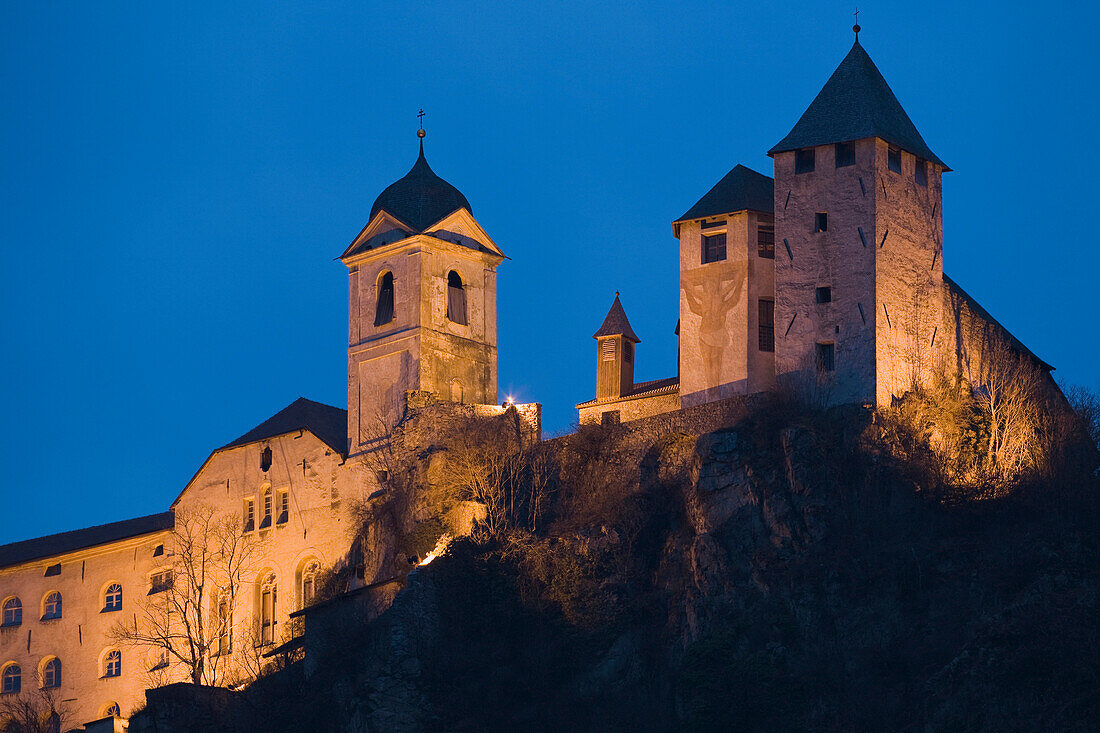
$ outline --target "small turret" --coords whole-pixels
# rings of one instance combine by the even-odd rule
[[[602,325],[593,337],[597,340],[597,400],[617,398],[631,394],[634,384],[634,345],[641,342],[632,329],[616,292],[614,301]]]

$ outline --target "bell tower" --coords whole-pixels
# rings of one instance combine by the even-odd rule
[[[349,271],[348,404],[349,455],[361,452],[388,431],[404,415],[409,392],[419,393],[421,399],[486,404],[496,404],[497,352],[496,323],[496,267],[505,259],[502,252],[473,217],[470,204],[459,190],[435,174],[426,161],[421,127],[419,156],[408,174],[385,189],[373,203],[368,223],[339,258]]]
[[[857,402],[883,405],[932,375],[942,308],[942,173],[950,170],[929,148],[858,39],[859,26],[854,26],[857,36],[852,48],[789,134],[768,152],[774,161],[775,261],[775,373],[779,387],[815,389],[817,398],[827,403]]]

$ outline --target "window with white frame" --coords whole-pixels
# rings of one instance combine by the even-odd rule
[[[62,616],[62,597],[60,592],[56,591],[52,591],[45,596],[43,604],[42,620],[60,619]]]
[[[19,626],[22,621],[22,604],[20,598],[13,596],[4,601],[2,612],[2,621],[0,624],[4,627]]]
[[[103,658],[103,671],[102,678],[108,678],[119,677],[121,674],[122,662],[121,651],[117,649],[112,649],[107,651]]]
[[[123,593],[121,584],[117,583],[112,583],[106,589],[104,595],[104,604],[103,611],[106,612],[120,611],[122,609]]]

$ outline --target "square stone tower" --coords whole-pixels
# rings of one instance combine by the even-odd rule
[[[375,201],[368,224],[340,257],[349,270],[348,435],[350,455],[368,447],[403,415],[408,391],[430,392],[433,399],[480,404],[496,404],[497,337],[496,332],[496,269],[504,255],[473,217],[464,195],[433,172],[425,160],[422,139],[418,160],[407,175],[387,188]]]
[[[774,386],[774,280],[773,179],[738,164],[673,225],[673,232],[680,242],[680,400],[684,407],[738,395],[768,390]]]
[[[950,170],[928,147],[856,37],[856,43],[790,133],[768,153],[774,158],[776,379],[780,388],[811,390],[825,403],[859,402],[882,405],[931,376],[942,309],[942,173]]]

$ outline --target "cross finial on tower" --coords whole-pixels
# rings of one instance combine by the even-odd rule
[[[417,132],[418,137],[424,138],[426,133],[423,127],[423,118],[425,114],[424,110],[421,108],[417,115],[419,119],[420,126]]]
[[[853,26],[853,30],[856,36],[856,40],[858,43],[858,35],[861,29],[858,23],[858,19],[859,11],[857,7],[854,13],[855,20],[855,24]]]

